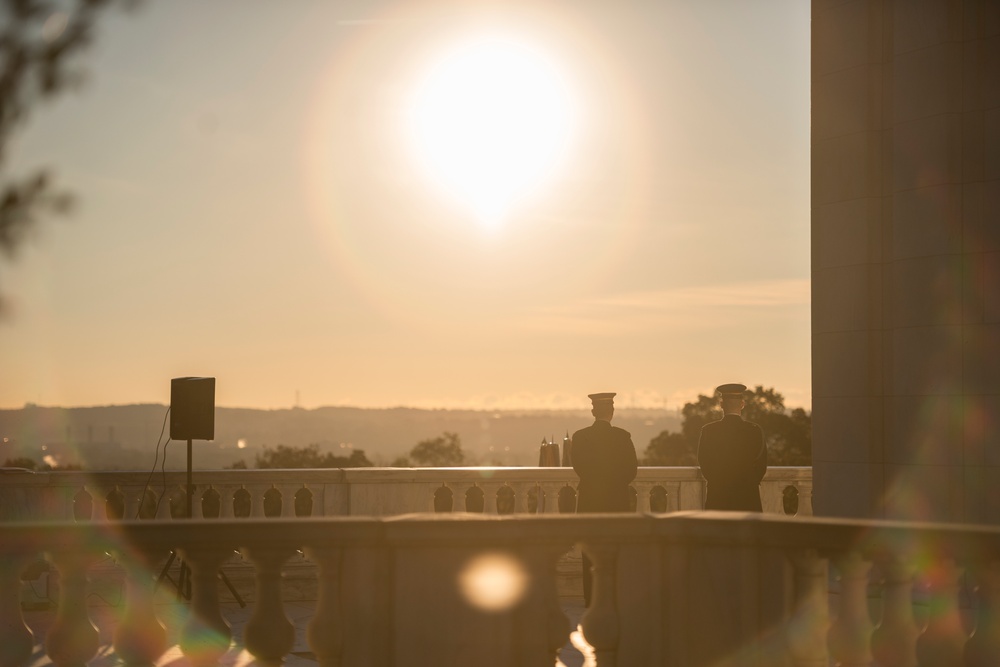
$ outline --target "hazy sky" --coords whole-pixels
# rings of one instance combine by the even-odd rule
[[[775,386],[795,405],[809,405],[809,5],[805,0],[589,1],[501,3],[148,0],[141,12],[108,17],[86,59],[91,79],[83,90],[43,109],[19,135],[11,153],[15,169],[49,164],[82,201],[71,220],[47,222],[16,262],[0,262],[0,284],[15,306],[0,325],[0,407],[168,402],[170,377],[216,375],[219,406],[269,407],[330,405],[452,407],[587,407],[586,393],[617,390],[622,405],[675,406],[726,381]],[[414,118],[426,100],[439,134],[454,126],[457,139],[428,134]],[[500,201],[499,213],[484,215],[478,203]],[[479,75],[471,81],[453,73],[470,64]],[[479,123],[475,104],[485,99],[490,117]],[[475,58],[499,52],[484,66]]]

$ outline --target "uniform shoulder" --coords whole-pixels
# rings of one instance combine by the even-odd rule
[[[702,431],[711,430],[717,428],[721,423],[722,425],[722,420],[715,420],[707,423],[703,425],[701,429]]]

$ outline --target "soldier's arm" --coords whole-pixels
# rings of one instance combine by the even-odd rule
[[[635,479],[638,465],[636,452],[630,434],[627,434],[627,441],[625,462],[623,466],[623,477],[627,483]]]
[[[711,450],[710,437],[706,437],[706,431],[703,426],[699,439],[698,450],[698,462],[703,476],[707,480],[715,476],[717,469],[716,461]]]
[[[575,443],[574,444],[572,460],[572,466],[577,475],[582,478],[591,472],[589,449],[583,438],[574,434]]]
[[[758,483],[762,480],[766,473],[768,462],[766,442],[762,431],[758,426],[757,431],[759,436],[760,444],[760,448],[759,453],[755,461],[755,472],[757,473]]]

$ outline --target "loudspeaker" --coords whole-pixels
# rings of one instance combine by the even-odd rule
[[[171,380],[170,439],[179,441],[190,440],[214,440],[215,377],[184,377]]]

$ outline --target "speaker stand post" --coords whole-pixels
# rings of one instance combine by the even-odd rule
[[[193,518],[193,483],[192,462],[193,458],[192,439],[187,439],[187,467],[186,486],[186,515],[188,519]]]
[[[189,520],[193,518],[193,495],[194,491],[193,482],[193,454],[192,439],[188,439],[187,443],[186,516]],[[182,560],[178,584],[178,594],[189,600],[191,595],[190,589],[191,583],[189,567]],[[218,575],[242,609],[246,607],[245,603],[224,572],[220,568]],[[162,579],[174,558],[174,552],[171,552],[170,558],[159,579]]]

